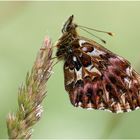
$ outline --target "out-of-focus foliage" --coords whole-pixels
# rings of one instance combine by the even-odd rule
[[[140,2],[71,2],[49,2],[0,2],[0,98],[0,138],[7,138],[6,121],[5,123],[6,117],[9,111],[16,111],[17,106],[17,92],[19,84],[20,83],[24,82],[26,72],[31,69],[33,62],[42,40],[46,34],[50,36],[53,42],[57,41],[61,33],[61,29],[63,24],[68,17],[73,14],[75,15],[75,22],[82,25],[103,30],[112,31],[117,35],[113,38],[106,35],[97,33],[96,34],[107,41],[106,47],[112,51],[124,57],[130,61],[135,69],[140,72],[140,43],[139,39],[140,35],[140,20],[139,16],[140,10]],[[64,89],[63,80],[63,62],[60,62],[55,66],[53,75],[48,84],[48,93],[47,97],[43,103],[44,109],[43,115],[41,120],[34,128],[33,138],[107,138],[140,138],[139,132],[140,110],[129,113],[121,114],[117,115],[102,111],[89,111],[78,108],[74,108],[70,103],[67,93]],[[78,31],[81,35],[93,39],[95,38],[79,30]]]

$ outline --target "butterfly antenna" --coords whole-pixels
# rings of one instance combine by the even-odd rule
[[[82,30],[88,33],[102,41],[105,45],[106,43],[106,41],[99,37],[95,35],[83,28],[79,28]]]
[[[84,26],[80,25],[77,26],[84,28],[98,32],[106,33],[107,34],[111,36],[114,36],[114,33],[105,31],[95,29]]]

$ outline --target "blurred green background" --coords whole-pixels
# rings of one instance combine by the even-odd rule
[[[61,29],[63,24],[70,15],[74,14],[76,23],[86,26],[102,30],[111,31],[117,34],[113,37],[109,37],[108,35],[98,34],[101,37],[107,41],[106,47],[112,51],[124,57],[130,61],[135,69],[140,73],[140,2],[73,2],[53,2],[0,2],[0,138],[7,138],[6,122],[5,121],[8,112],[15,112],[17,108],[17,95],[18,87],[25,79],[26,72],[30,70],[40,47],[45,36],[49,35],[53,43],[58,40],[61,34]],[[54,69],[54,73],[48,83],[48,94],[43,103],[44,109],[43,116],[36,126],[35,124],[32,138],[89,138],[140,138],[140,110],[129,113],[121,114],[113,114],[102,111],[90,111],[79,108],[75,108],[71,105],[67,94],[64,89],[63,70],[63,62],[59,62]],[[93,39],[95,38],[81,31],[78,32],[82,35]]]

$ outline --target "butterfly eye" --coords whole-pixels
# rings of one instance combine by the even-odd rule
[[[71,15],[65,23],[62,29],[62,33],[69,32],[73,29],[74,29],[78,26],[77,25],[73,23],[73,20],[74,16],[72,14],[72,17]]]
[[[71,29],[71,25],[69,25],[65,28],[65,32],[69,32]]]
[[[71,23],[72,25],[73,18],[73,14],[72,17],[71,15],[65,23],[62,29],[62,33],[63,33],[67,32],[70,28]]]

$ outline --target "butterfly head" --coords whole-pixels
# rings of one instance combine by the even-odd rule
[[[77,25],[74,23],[73,22],[74,17],[72,14],[72,17],[71,15],[65,23],[62,29],[62,35],[60,39],[59,40],[56,45],[58,49],[56,55],[59,59],[60,58],[65,57],[65,58],[73,54],[73,50],[72,43],[77,37],[77,34],[76,29]]]
[[[71,15],[65,23],[62,29],[62,33],[71,32],[72,30],[76,30],[74,29],[78,26],[77,25],[73,23],[74,15],[72,15],[72,17]]]

